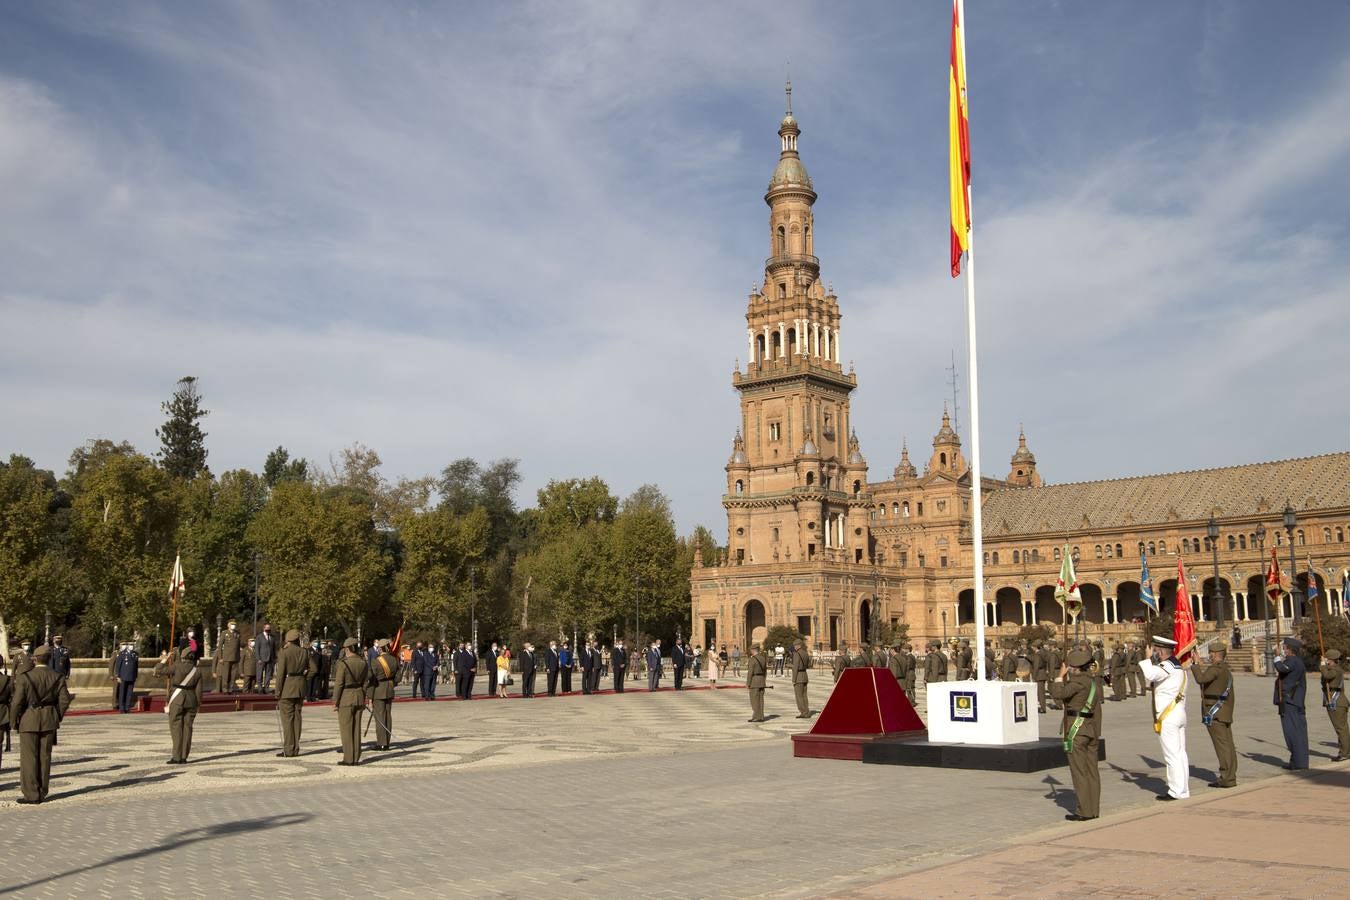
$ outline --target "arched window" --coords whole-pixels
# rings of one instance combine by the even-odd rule
[[[1018,549],[1012,552],[1012,561],[1014,565],[1018,564],[1020,562],[1019,553]]]
[[[1113,558],[1112,547],[1109,543],[1105,547],[1105,558]]]
[[[860,480],[855,480],[853,483],[853,492],[856,497],[861,491],[861,484]]]
[[[774,527],[772,530],[772,542],[778,542],[779,540],[780,533],[778,527]]]
[[[787,251],[786,238],[786,230],[783,226],[779,226],[777,230],[777,254],[781,256],[786,255]]]
[[[1228,547],[1231,552],[1237,549],[1237,544],[1236,537],[1231,534],[1228,537]]]
[[[990,561],[990,556],[988,552],[983,553],[983,565],[989,565]]]
[[[1123,557],[1123,552],[1121,544],[1115,544],[1115,553],[1117,558]]]
[[[879,512],[880,516],[884,518],[886,516],[887,508],[884,503],[879,506]]]
[[[1078,546],[1074,546],[1072,549],[1072,557],[1076,562],[1079,558],[1080,554],[1080,550]]]
[[[1210,552],[1212,548],[1212,540],[1206,535],[1203,540],[1203,546],[1204,552]]]
[[[999,565],[999,555],[998,551],[994,551],[992,555],[992,561],[993,565]]]
[[[940,453],[940,465],[944,467],[947,465],[947,457],[944,451],[943,453]]]
[[[742,495],[744,490],[744,484],[742,480],[737,480],[735,483],[734,490],[736,495]]]
[[[1095,545],[1095,557],[1099,559],[1103,558],[1103,552],[1102,545]]]
[[[1238,539],[1239,549],[1243,550],[1247,549],[1247,537],[1244,533],[1243,535],[1239,535]]]
[[[1296,532],[1298,545],[1302,546],[1305,545],[1305,534],[1303,529],[1300,529]]]
[[[1053,557],[1054,561],[1061,561],[1061,551],[1059,547],[1055,547],[1053,551]]]
[[[1324,543],[1331,543],[1331,531],[1330,527],[1323,527],[1323,537]]]
[[[1032,555],[1032,562],[1039,562],[1039,553],[1038,549],[1034,549],[1031,551]]]
[[[756,337],[756,345],[758,353],[758,361],[762,362],[765,358],[765,352],[766,348],[764,335],[762,333]]]
[[[909,501],[904,501],[902,508],[903,512],[903,517],[909,517],[910,513],[910,506]]]
[[[1191,552],[1190,539],[1188,538],[1183,538],[1182,543],[1182,550],[1183,554],[1188,554]]]
[[[1147,546],[1147,551],[1148,555],[1155,555],[1156,551],[1155,549],[1155,545],[1153,542],[1149,542]]]
[[[1273,529],[1275,546],[1282,546],[1283,542],[1284,532],[1277,529]]]
[[[1344,535],[1343,528],[1338,526],[1336,529],[1336,542],[1344,542]]]
[[[1166,555],[1167,553],[1166,545],[1165,541],[1159,541],[1158,546],[1158,551],[1160,555]]]
[[[917,515],[921,517],[923,514],[923,502],[918,502],[916,507]]]
[[[815,473],[809,470],[806,474],[806,485],[809,486],[813,485],[815,482]]]
[[[803,252],[808,255],[812,253],[811,236],[811,230],[809,225],[803,227]]]

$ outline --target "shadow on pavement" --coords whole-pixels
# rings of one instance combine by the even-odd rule
[[[1118,765],[1108,762],[1108,767],[1120,775],[1121,780],[1129,782],[1150,793],[1157,794],[1163,793],[1166,789],[1166,782],[1162,779],[1147,774],[1132,772]],[[1158,765],[1162,764],[1151,761],[1146,757],[1141,757],[1146,764]]]
[[[66,877],[91,871],[103,867],[136,860],[196,843],[239,834],[253,835],[262,830],[300,824],[312,819],[312,815],[307,813],[289,813],[281,815],[227,822],[180,832],[168,836],[160,843],[118,855],[103,861],[57,873],[50,876],[7,887],[0,888],[0,894],[7,894],[28,889]]]
[[[169,780],[177,776],[178,772],[170,772],[161,774],[121,779],[110,782],[62,792],[49,795],[44,803],[62,799],[67,799],[106,790],[137,785],[153,784]]]
[[[1076,795],[1072,789],[1067,789],[1064,784],[1052,775],[1048,775],[1041,781],[1049,786],[1049,790],[1045,797],[1067,812],[1072,813],[1077,812],[1078,806]]]

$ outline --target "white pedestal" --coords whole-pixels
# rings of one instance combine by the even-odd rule
[[[939,682],[927,686],[928,741],[938,743],[1005,745],[1038,741],[1040,737],[1035,683],[971,681]]]

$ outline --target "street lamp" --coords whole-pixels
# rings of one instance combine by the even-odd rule
[[[1220,529],[1215,517],[1211,516],[1207,524],[1207,534],[1211,543],[1213,562],[1213,597],[1212,606],[1217,606],[1218,613],[1217,620],[1217,627],[1220,633],[1225,630],[1225,604],[1220,590],[1218,560],[1218,541],[1220,533]]]
[[[1264,584],[1262,584],[1264,637],[1265,674],[1270,676],[1272,667],[1270,633],[1269,600],[1269,594]],[[1264,565],[1264,542],[1267,531],[1263,523],[1257,523],[1255,530],[1258,548],[1258,556],[1261,563],[1258,567],[1258,574]]]
[[[473,647],[473,652],[475,656],[479,653],[478,634],[478,628],[476,616],[476,567],[471,565],[469,573],[470,586],[469,587],[471,610],[471,639]]]
[[[947,642],[947,613],[945,609],[941,609],[941,615],[943,631],[943,645],[946,646]]]
[[[635,633],[634,640],[640,645],[642,642],[642,638],[640,626],[640,604],[639,581],[639,576],[635,574],[633,578],[634,588],[635,612]]]
[[[1300,603],[1296,585],[1297,567],[1294,543],[1294,529],[1297,523],[1296,512],[1287,501],[1286,506],[1283,511],[1283,523],[1288,536],[1291,563],[1290,570],[1290,592],[1292,605],[1291,630],[1296,634],[1299,622],[1299,609]]]
[[[252,633],[256,636],[257,632],[259,596],[260,582],[260,563],[262,556],[260,552],[255,551],[252,557],[254,569],[253,602],[253,626]]]

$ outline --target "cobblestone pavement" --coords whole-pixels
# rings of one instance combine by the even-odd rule
[[[17,807],[17,754],[6,754],[0,778],[0,821],[10,865],[0,867],[0,894],[173,896],[322,895],[341,893],[411,894],[432,886],[449,895],[538,896],[544,888],[592,892],[630,889],[649,896],[808,896],[855,888],[962,854],[993,852],[1022,835],[1060,824],[1073,799],[1066,767],[1031,775],[904,768],[793,758],[787,735],[800,730],[787,679],[775,679],[765,707],[774,718],[761,725],[747,724],[748,702],[742,688],[597,696],[395,704],[395,752],[366,754],[359,768],[336,767],[336,717],[329,706],[306,707],[301,757],[277,759],[277,716],[262,712],[200,715],[190,767],[168,767],[168,729],[161,714],[70,717],[55,753],[51,798],[42,807]],[[1146,700],[1107,704],[1103,810],[1108,813],[1154,806],[1162,766]],[[1285,757],[1266,679],[1238,677],[1239,780],[1247,782],[1277,774]],[[1206,793],[1214,755],[1193,706],[1189,740],[1197,800]],[[1314,765],[1325,766],[1333,750],[1327,718],[1311,711]],[[828,676],[812,683],[813,705],[824,704]],[[1058,721],[1046,715],[1041,733],[1053,735]]]

